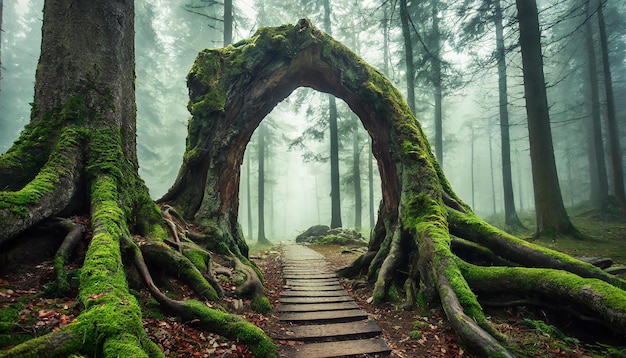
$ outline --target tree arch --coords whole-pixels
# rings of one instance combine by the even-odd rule
[[[308,20],[301,20],[296,25],[259,29],[253,37],[222,49],[204,50],[198,56],[188,76],[190,100],[188,107],[192,115],[183,163],[174,185],[159,202],[173,206],[187,219],[199,226],[204,244],[215,249],[233,252],[243,260],[247,255],[247,248],[237,221],[240,168],[245,148],[254,130],[277,103],[285,98],[296,88],[304,86],[342,98],[359,117],[372,139],[372,151],[377,160],[382,184],[382,200],[377,224],[370,240],[369,251],[339,273],[348,276],[364,274],[375,284],[374,297],[376,303],[386,299],[395,282],[403,282],[407,292],[407,305],[412,306],[419,296],[428,301],[439,299],[449,320],[461,337],[485,355],[510,356],[504,337],[487,321],[475,292],[485,297],[496,294],[524,295],[545,303],[574,305],[579,312],[593,313],[623,335],[626,329],[626,282],[592,266],[555,251],[544,249],[511,236],[489,225],[472,213],[471,209],[458,198],[447,181],[418,122],[401,95],[385,77],[345,47],[311,25]]]

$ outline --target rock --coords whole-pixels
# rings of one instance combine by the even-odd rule
[[[326,235],[330,229],[330,227],[323,225],[314,225],[296,237],[296,243],[306,243],[314,241]]]

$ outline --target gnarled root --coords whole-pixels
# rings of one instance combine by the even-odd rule
[[[179,278],[186,283],[196,292],[203,297],[212,301],[216,301],[219,297],[213,285],[209,283],[193,262],[179,252],[173,249],[164,243],[160,242],[144,241],[140,243],[141,252],[148,262],[152,263],[157,267],[166,267],[168,272],[177,273]]]
[[[230,339],[234,339],[250,347],[256,357],[278,357],[276,348],[271,339],[259,328],[237,316],[218,311],[210,308],[200,302],[191,300],[187,301],[179,301],[171,299],[161,292],[154,283],[142,254],[144,250],[139,248],[134,242],[126,238],[126,244],[132,250],[135,265],[142,277],[148,289],[154,298],[167,309],[175,313],[188,321],[192,321],[196,324],[206,328],[217,334],[221,335]],[[176,253],[175,250],[169,250]]]

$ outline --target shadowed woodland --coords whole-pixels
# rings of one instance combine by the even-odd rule
[[[239,218],[241,171],[247,144],[272,110],[298,88],[307,87],[343,100],[360,121],[371,139],[371,150],[380,175],[381,201],[365,254],[337,272],[341,277],[364,277],[373,287],[373,304],[382,304],[403,292],[403,307],[409,311],[426,304],[441,307],[452,328],[477,356],[513,356],[507,346],[507,337],[486,317],[480,301],[518,300],[549,308],[562,306],[580,318],[595,317],[608,329],[623,337],[626,331],[626,281],[591,264],[511,235],[480,218],[453,190],[441,166],[440,145],[432,149],[421,123],[415,118],[415,98],[406,98],[387,77],[307,19],[276,27],[261,27],[249,38],[221,48],[201,50],[187,76],[190,118],[183,161],[173,185],[160,199],[153,201],[140,174],[137,156],[133,1],[76,2],[68,0],[47,0],[44,8],[43,35],[30,122],[7,152],[0,157],[0,244],[9,249],[18,243],[56,238],[52,283],[46,286],[45,294],[51,297],[78,296],[79,312],[68,324],[0,351],[0,356],[164,356],[158,345],[148,337],[142,323],[142,309],[133,290],[146,289],[162,310],[190,322],[195,326],[245,344],[257,358],[278,356],[275,344],[258,326],[219,308],[218,302],[228,296],[215,273],[239,276],[234,294],[247,299],[255,312],[268,313],[272,307],[263,290],[263,275],[251,259]],[[537,228],[533,236],[569,235],[582,240],[589,239],[569,222],[559,187],[553,154],[536,4],[518,0],[520,42],[532,157],[542,157],[541,162],[532,161]],[[164,277],[173,277],[194,292],[197,299],[175,298],[163,288]],[[507,228],[524,226],[513,211],[506,216]],[[615,211],[623,210],[623,189],[614,191]],[[19,326],[9,319],[1,321],[5,332],[10,332]],[[81,255],[79,267],[68,265],[76,251]],[[406,2],[400,1],[400,13],[406,13]]]

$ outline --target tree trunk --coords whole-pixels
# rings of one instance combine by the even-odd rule
[[[587,60],[587,69],[588,77],[585,82],[590,100],[591,108],[591,114],[588,120],[588,126],[589,140],[588,149],[590,173],[590,199],[593,205],[601,210],[606,209],[608,204],[608,183],[604,150],[604,145],[602,135],[600,107],[600,99],[598,83],[597,65],[593,35],[593,30],[591,25],[592,13],[593,10],[589,7],[590,2],[586,2],[588,20],[585,23],[584,29]]]
[[[368,152],[368,187],[369,209],[369,225],[370,229],[374,228],[375,223],[374,218],[374,186],[373,188],[374,183],[373,176],[374,178],[373,169],[373,157],[372,152],[370,149]],[[368,144],[369,142],[368,148],[372,147],[371,137],[368,136]]]
[[[237,48],[205,50],[199,54],[188,77],[190,100],[189,106],[192,116],[185,159],[177,181],[166,197],[192,199],[191,193],[205,193],[199,202],[172,200],[182,212],[212,228],[219,228],[220,237],[237,235],[239,172],[245,146],[255,129],[272,109],[298,87],[308,87],[342,98],[360,119],[372,139],[372,152],[377,161],[382,184],[382,199],[377,222],[369,242],[368,251],[349,266],[338,271],[340,275],[366,275],[375,284],[373,296],[375,304],[387,299],[396,282],[405,282],[404,287],[419,288],[421,297],[432,303],[439,302],[452,326],[473,350],[482,356],[512,356],[499,340],[503,337],[486,318],[473,289],[481,290],[487,276],[487,282],[513,295],[527,295],[522,286],[527,281],[515,281],[515,277],[530,277],[529,292],[540,301],[554,292],[578,309],[587,309],[601,316],[613,309],[610,325],[622,336],[626,330],[626,282],[592,265],[514,237],[494,228],[473,214],[470,208],[457,197],[441,170],[421,127],[397,89],[380,73],[342,45],[304,19],[293,25],[259,29],[250,39],[242,41]],[[475,270],[472,256],[464,246],[452,248],[453,237],[465,239],[497,259]],[[495,261],[512,263],[515,267],[493,267]],[[191,172],[204,180],[190,180]],[[580,300],[584,297],[597,297],[592,300]],[[204,168],[205,173],[197,173],[198,168]]]
[[[608,40],[602,7],[600,3],[597,8],[597,13],[599,29],[600,45],[605,88],[607,116],[607,130],[609,149],[613,178],[614,194],[623,213],[626,215],[626,196],[624,186],[624,182],[622,162],[622,154],[620,146],[620,135],[616,117],[614,97],[608,50]]]
[[[433,28],[434,44],[431,61],[432,65],[432,79],[434,91],[435,109],[434,107],[435,145],[435,155],[439,163],[439,165],[443,167],[443,114],[442,103],[443,99],[442,88],[442,70],[441,47],[441,35],[439,27],[438,6],[438,0],[431,0],[432,10],[432,24]]]
[[[251,163],[250,158],[249,154],[246,158],[246,193],[247,215],[247,231],[248,233],[247,238],[251,241],[253,237],[252,230],[252,210],[251,195],[250,180],[251,180],[250,169]]]
[[[232,44],[233,38],[233,0],[224,0],[224,30],[223,37],[224,47],[228,46],[228,45]]]
[[[2,58],[1,54],[2,46],[2,32],[4,31],[3,26],[3,0],[0,0],[0,92],[1,94],[2,82],[2,71],[1,73],[2,67]]]
[[[163,294],[153,283],[148,268],[151,260],[186,283],[205,299],[217,300],[219,286],[210,273],[210,254],[185,237],[183,225],[176,225],[177,215],[166,206],[161,213],[138,174],[136,143],[134,48],[134,0],[108,1],[46,0],[44,5],[41,52],[35,80],[35,93],[30,122],[9,151],[0,157],[0,246],[18,240],[36,240],[35,235],[21,233],[39,225],[62,223],[68,233],[58,250],[54,263],[56,279],[49,287],[52,294],[67,295],[70,287],[66,265],[71,249],[82,237],[79,225],[68,219],[59,220],[54,217],[87,216],[93,233],[79,273],[78,298],[81,311],[74,321],[56,331],[32,339],[1,352],[1,357],[52,356],[145,357],[162,355],[157,345],[150,341],[143,327],[141,308],[134,294],[130,293],[126,275],[128,271],[140,272],[146,287],[165,310],[227,337],[247,342],[258,356],[277,356],[276,349],[270,339],[259,329],[237,317],[212,309],[197,301],[176,301]],[[270,301],[258,294],[260,282],[251,267],[238,266],[248,279],[245,288],[256,293],[254,300],[259,306]],[[169,240],[166,228],[171,228],[176,242]]]
[[[517,6],[523,69],[526,108],[529,131],[531,162],[533,178],[536,218],[536,236],[563,234],[581,236],[571,223],[564,207],[559,183],[556,168],[551,132],[549,112],[543,68],[543,64],[537,8],[535,0],[516,0]]]
[[[330,144],[330,171],[331,193],[331,219],[330,228],[342,227],[341,212],[341,202],[339,164],[339,157],[338,153],[339,149],[338,130],[338,118],[336,100],[333,95],[328,95],[329,107],[329,122]],[[324,30],[330,35],[332,35],[330,15],[331,13],[330,4],[330,0],[323,0],[324,12]]]
[[[494,19],[496,39],[496,52],[498,71],[499,101],[499,113],[501,141],[502,171],[504,199],[505,219],[505,225],[510,228],[517,229],[524,228],[516,212],[513,189],[510,148],[509,120],[508,105],[506,63],[503,28],[502,12],[500,0],[496,0],[494,4]]]
[[[266,244],[270,242],[265,235],[265,149],[266,145],[265,142],[266,130],[264,125],[260,125],[258,129],[259,130],[258,137],[258,180],[257,184],[258,192],[258,232],[257,243],[262,244]]]
[[[409,107],[414,114],[415,112],[415,89],[414,80],[415,74],[411,34],[409,26],[409,15],[407,7],[407,0],[400,0],[400,16],[402,28],[402,32],[404,41],[404,47],[406,71],[407,93],[407,99]]]
[[[359,230],[362,226],[362,198],[361,185],[360,162],[361,162],[360,155],[360,140],[358,128],[359,123],[358,118],[354,117],[355,122],[353,134],[353,171],[354,186],[355,212],[355,220],[354,225],[355,229]]]

